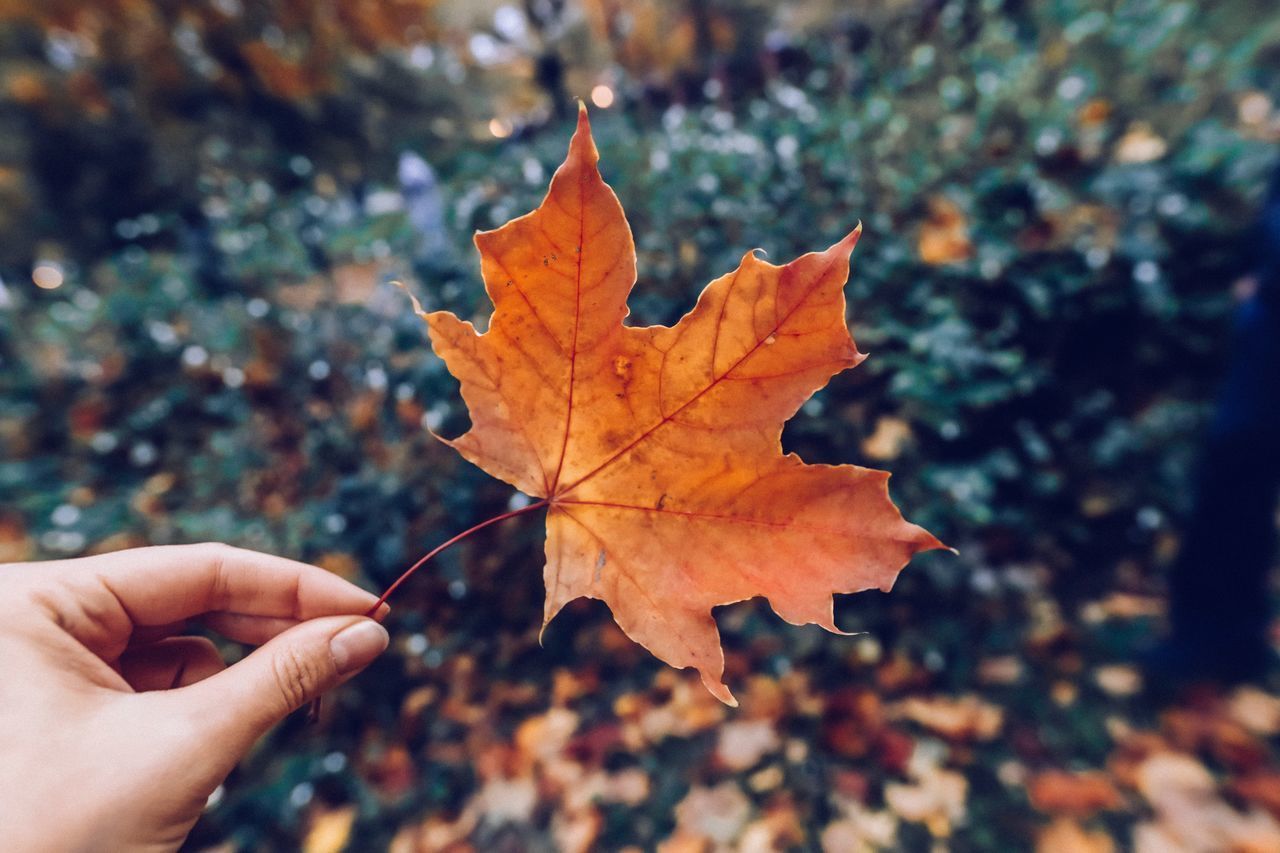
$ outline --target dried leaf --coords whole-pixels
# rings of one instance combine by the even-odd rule
[[[922,262],[934,265],[952,264],[966,260],[973,255],[973,247],[969,237],[967,221],[958,204],[942,196],[936,196],[929,200],[929,214],[920,231],[917,248]]]
[[[714,787],[694,787],[676,807],[677,834],[669,841],[688,844],[690,839],[700,839],[722,844],[729,844],[741,833],[751,813],[751,802],[736,783],[728,780]]]
[[[599,811],[592,806],[572,814],[557,814],[552,823],[552,835],[555,840],[557,850],[567,853],[584,853],[596,849],[596,842],[603,825],[603,819]]]
[[[1003,724],[1003,709],[972,695],[955,698],[943,696],[927,697],[911,697],[890,708],[890,717],[896,719],[909,719],[951,740],[989,740],[998,734]]]
[[[820,842],[823,853],[869,853],[876,850],[893,849],[896,841],[898,823],[894,815],[886,811],[880,812],[856,810],[844,818],[830,824],[822,831]]]
[[[904,820],[923,823],[933,836],[941,838],[949,836],[953,826],[965,817],[968,785],[967,780],[962,774],[950,770],[934,769],[927,773],[915,784],[890,784],[885,786],[885,800],[891,809]]]
[[[735,700],[722,682],[724,658],[711,608],[762,594],[788,623],[820,625],[835,632],[832,594],[890,588],[903,565],[918,551],[943,547],[931,534],[905,521],[887,496],[887,473],[851,466],[810,465],[780,451],[781,426],[831,376],[862,361],[845,325],[843,287],[858,229],[828,249],[777,267],[747,252],[737,270],[709,284],[694,309],[674,327],[623,326],[637,262],[631,233],[617,199],[596,170],[597,156],[584,108],[568,153],[539,209],[476,237],[486,288],[496,308],[485,334],[446,311],[424,314],[435,350],[458,379],[474,425],[468,433],[447,443],[485,471],[548,503],[545,625],[573,598],[603,599],[626,634],[672,666],[697,668],[707,689],[727,704]]]
[[[772,853],[776,851],[796,849],[805,838],[805,833],[794,805],[784,800],[769,809],[765,816],[750,823],[744,830],[736,846],[737,853]]]
[[[472,799],[469,808],[475,809],[485,822],[497,825],[508,823],[527,823],[531,818],[538,802],[538,793],[534,779],[529,776],[514,778],[495,778],[488,781]]]
[[[1171,708],[1161,715],[1162,728],[1172,743],[1179,748],[1191,752],[1206,750],[1223,763],[1237,769],[1252,769],[1264,765],[1269,758],[1266,744],[1229,715],[1229,707],[1215,701],[1208,706],[1194,709],[1182,708]]]
[[[1081,617],[1086,623],[1095,624],[1111,619],[1124,620],[1162,616],[1167,609],[1163,600],[1157,597],[1137,595],[1125,592],[1113,592],[1100,601],[1088,603],[1081,611]]]
[[[13,562],[28,559],[28,555],[32,549],[32,544],[26,532],[22,518],[15,513],[0,510],[0,563]]]
[[[1010,655],[982,659],[979,663],[977,673],[978,680],[983,684],[1002,685],[1014,684],[1022,678],[1024,671],[1024,666],[1020,657]]]
[[[1087,817],[1098,811],[1116,809],[1123,804],[1118,790],[1105,774],[1098,772],[1071,773],[1058,770],[1050,770],[1038,774],[1032,778],[1028,788],[1028,795],[1032,805],[1043,813],[1080,817]]]
[[[1231,719],[1253,733],[1261,736],[1270,737],[1280,734],[1280,698],[1252,686],[1245,686],[1236,690],[1230,698],[1228,712]]]
[[[1112,696],[1122,697],[1134,695],[1142,689],[1143,682],[1141,673],[1132,666],[1120,664],[1098,666],[1093,673],[1094,681],[1103,691]]]
[[[746,770],[757,764],[766,754],[776,751],[782,744],[773,722],[765,720],[743,720],[727,722],[720,727],[716,753],[717,759],[727,768],[734,771]]]
[[[1270,771],[1261,771],[1246,775],[1233,781],[1230,786],[1232,793],[1243,801],[1260,807],[1276,818],[1280,820],[1280,772]]]
[[[1212,775],[1199,761],[1185,754],[1170,752],[1157,752],[1144,760],[1137,770],[1136,784],[1139,791],[1156,809],[1169,808],[1186,799],[1212,796],[1215,787]]]
[[[909,423],[898,418],[883,416],[878,419],[873,433],[862,442],[861,449],[868,458],[880,461],[887,461],[896,458],[912,437],[912,431]]]
[[[1169,850],[1200,850],[1267,851],[1280,849],[1280,822],[1261,809],[1243,813],[1232,808],[1217,797],[1214,779],[1204,766],[1191,757],[1176,753],[1157,753],[1143,762],[1138,771],[1138,787],[1155,811],[1157,820],[1140,825],[1135,831],[1134,848],[1142,853]]]
[[[1088,831],[1075,821],[1067,818],[1060,818],[1047,827],[1038,835],[1036,843],[1036,853],[1112,853],[1115,849],[1115,843],[1105,831]]]
[[[314,815],[302,845],[303,853],[337,853],[346,848],[358,811],[354,804],[333,809],[320,811]]]

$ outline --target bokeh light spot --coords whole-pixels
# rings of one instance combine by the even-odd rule
[[[595,86],[591,92],[591,99],[595,106],[602,108],[609,108],[614,102],[615,97],[613,90],[607,85],[601,84]]]
[[[51,290],[59,288],[64,282],[64,275],[62,269],[57,264],[49,263],[39,263],[33,268],[32,279],[36,286],[42,289]]]

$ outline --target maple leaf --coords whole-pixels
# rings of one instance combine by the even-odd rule
[[[673,327],[624,325],[628,295],[637,277],[633,239],[618,199],[603,179],[583,106],[568,152],[539,208],[475,239],[494,312],[485,334],[444,310],[424,313],[432,344],[460,385],[473,427],[449,444],[470,461],[547,506],[545,627],[566,603],[581,596],[603,600],[627,635],[673,667],[696,667],[709,691],[726,703],[737,704],[722,680],[724,658],[711,608],[763,595],[785,621],[836,630],[832,594],[889,587],[913,553],[944,546],[924,529],[905,521],[888,496],[886,472],[847,465],[809,465],[780,449],[782,426],[831,376],[862,361],[846,326],[843,290],[860,227],[830,248],[777,267],[747,252],[737,270],[708,284],[694,308]]]

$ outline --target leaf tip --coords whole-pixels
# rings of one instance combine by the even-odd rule
[[[918,536],[917,541],[918,545],[917,552],[923,552],[933,550],[944,550],[948,551],[954,555],[959,557],[959,551],[943,542],[927,530],[919,525],[911,525],[918,530]]]
[[[569,155],[571,160],[575,155],[584,158],[593,163],[598,161],[599,157],[591,131],[588,113],[585,103],[579,98],[576,128],[571,140]]]
[[[552,600],[549,596],[544,603],[544,616],[543,621],[538,633],[538,642],[540,647],[544,647],[544,637],[547,629],[553,620],[558,614],[566,602],[563,600]]]
[[[739,707],[739,702],[722,682],[716,681],[705,675],[701,678],[704,685],[711,694],[720,701],[731,708],[735,708]]]
[[[429,426],[424,427],[430,436],[443,444],[452,448],[456,448],[456,441],[451,439],[446,438],[437,432]]]
[[[833,617],[830,617],[818,622],[820,627],[829,632],[840,636],[849,637],[854,636],[861,632],[852,632],[841,629],[836,625]]]
[[[427,313],[418,299],[409,289],[407,285],[402,281],[394,279],[391,283],[405,292],[411,300],[414,312],[422,319],[427,319]]]
[[[859,241],[863,230],[861,220],[856,225],[847,235],[837,242],[834,248],[838,248],[841,252],[847,255],[851,253]]]

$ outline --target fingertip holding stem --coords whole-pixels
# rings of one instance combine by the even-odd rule
[[[348,626],[330,639],[329,648],[336,672],[340,675],[348,675],[363,669],[386,650],[390,639],[387,630],[372,617]],[[309,724],[319,723],[323,698],[318,697],[308,704],[306,719]],[[374,609],[376,618],[381,620],[389,611],[389,606],[382,604]]]
[[[389,646],[389,634],[383,626],[371,619],[365,619],[341,631],[330,640],[330,649],[337,672],[344,675],[360,670],[367,666]]]

